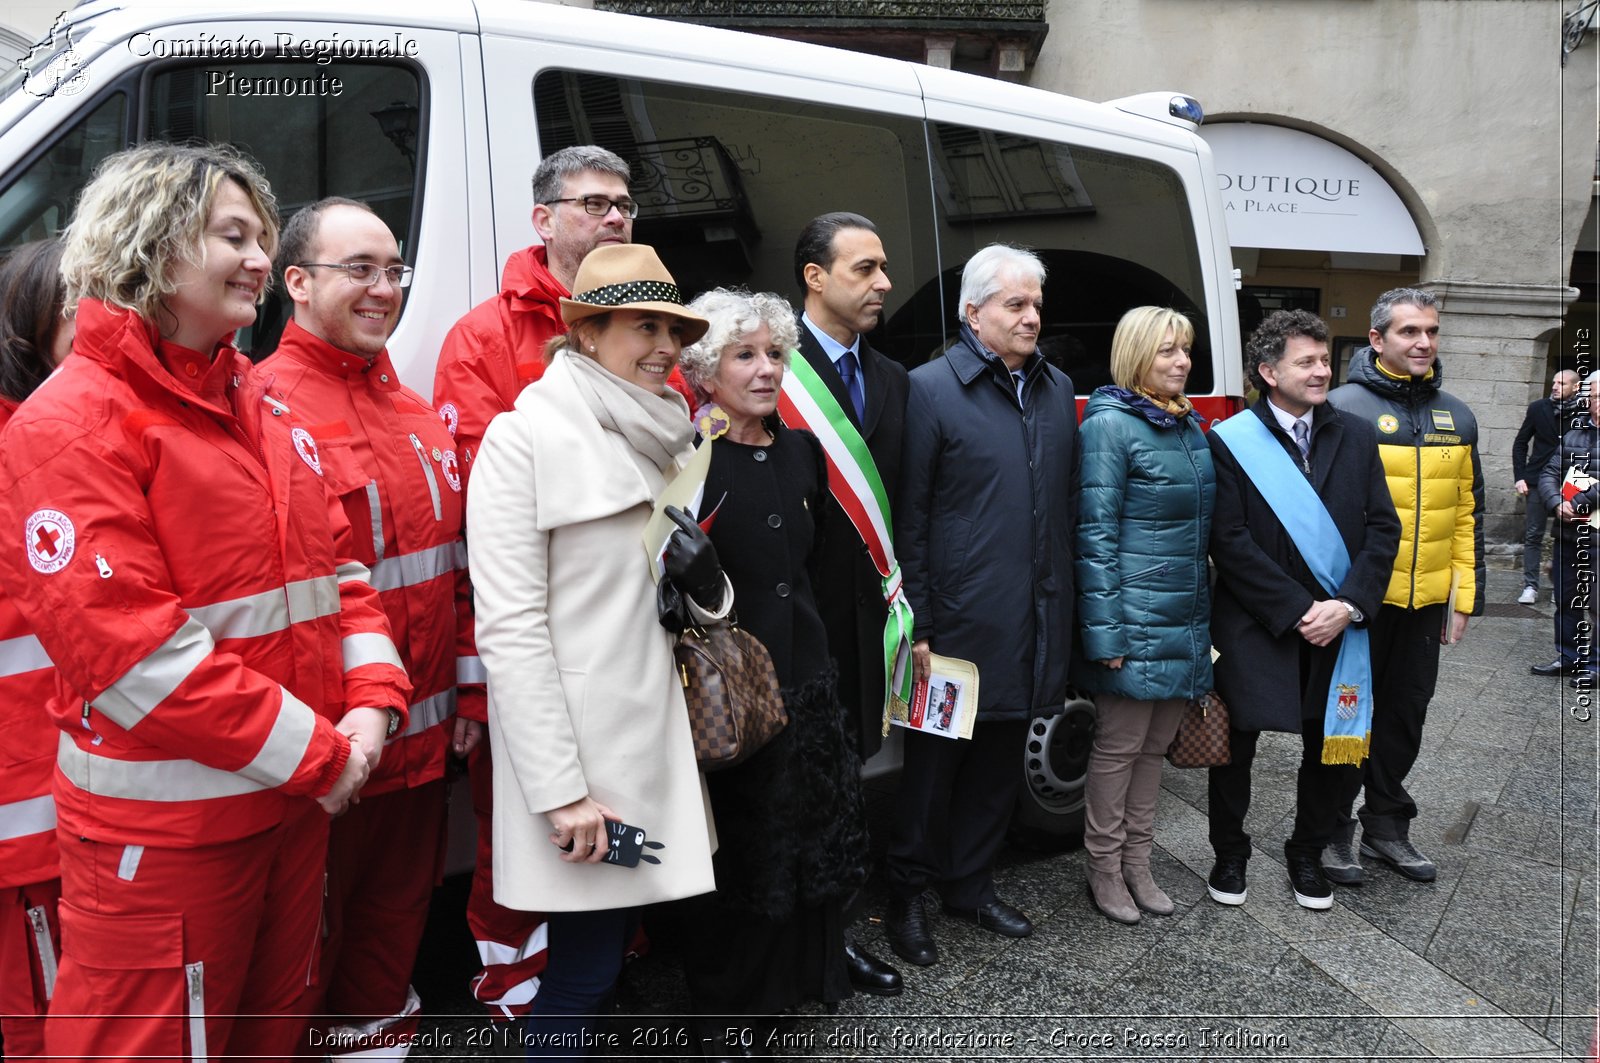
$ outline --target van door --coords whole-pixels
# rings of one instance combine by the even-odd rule
[[[462,98],[481,98],[475,41],[449,28],[411,28],[342,22],[229,20],[161,24],[149,12],[112,10],[75,29],[74,49],[83,57],[78,85],[37,99],[23,90],[5,101],[0,120],[12,119],[0,143],[0,249],[56,234],[66,225],[78,194],[104,156],[135,142],[156,139],[228,142],[261,163],[277,197],[282,220],[319,197],[339,195],[367,202],[393,230],[406,260],[418,268],[390,351],[408,384],[430,395],[433,364],[444,333],[469,303],[473,241],[488,252],[492,228],[486,210],[473,211],[474,171],[480,196],[486,188],[487,145],[466,135]],[[256,357],[269,353],[288,315],[281,293],[264,307],[255,327],[238,339]]]
[[[920,279],[939,273],[921,100],[909,67],[826,52],[830,66],[818,68],[818,52],[791,42],[732,35],[666,21],[602,16],[537,5],[485,1],[481,6],[485,81],[497,88],[488,119],[500,257],[532,243],[530,175],[541,157],[572,144],[596,143],[617,152],[634,166],[633,196],[642,205],[633,240],[654,245],[685,291],[693,294],[715,286],[743,285],[801,301],[793,264],[794,243],[802,226],[817,214],[841,209],[861,213],[878,224],[894,285],[886,303],[891,314],[905,305]]]

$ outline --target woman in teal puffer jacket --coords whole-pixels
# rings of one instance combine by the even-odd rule
[[[1075,676],[1097,703],[1098,723],[1086,785],[1085,846],[1089,853],[1089,889],[1095,905],[1113,921],[1137,923],[1141,912],[1169,916],[1175,905],[1153,880],[1149,866],[1162,761],[1188,700],[1212,689],[1210,606],[1206,554],[1216,485],[1202,418],[1183,395],[1194,334],[1190,321],[1175,310],[1140,306],[1123,315],[1112,340],[1111,371],[1116,384],[1100,388],[1090,397],[1081,427],[1081,499],[1076,541],[1077,601],[1084,649]]]

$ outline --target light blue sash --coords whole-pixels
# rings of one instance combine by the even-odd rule
[[[1212,433],[1220,437],[1273,511],[1316,578],[1333,597],[1351,568],[1351,558],[1338,530],[1313,486],[1256,413],[1247,411],[1215,425]],[[1367,629],[1350,626],[1344,630],[1329,688],[1324,723],[1323,764],[1360,764],[1369,752],[1372,710],[1370,649]]]

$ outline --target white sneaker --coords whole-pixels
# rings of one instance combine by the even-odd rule
[[[1519,604],[1526,605],[1531,605],[1536,603],[1538,597],[1536,588],[1529,586],[1525,586],[1522,591],[1517,600]]]

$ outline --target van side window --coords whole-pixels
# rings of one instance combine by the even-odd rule
[[[418,174],[426,137],[421,122],[419,73],[410,66],[338,62],[329,64],[219,63],[167,67],[150,76],[144,102],[142,139],[230,142],[260,163],[275,193],[282,222],[300,208],[326,196],[342,196],[366,202],[395,233],[406,261],[415,263],[414,221]],[[272,351],[289,315],[287,300],[277,284],[252,329],[238,337],[239,346],[257,359]]]
[[[0,252],[9,251],[20,244],[57,235],[66,225],[79,195],[100,162],[107,156],[125,147],[127,98],[123,92],[114,92],[60,136],[0,191]]]
[[[922,119],[703,86],[651,82],[571,71],[545,70],[535,77],[534,98],[541,156],[574,144],[596,143],[618,153],[633,166],[632,197],[641,205],[633,239],[653,245],[689,296],[716,286],[740,286],[779,293],[800,304],[793,266],[794,244],[801,228],[818,213],[848,209],[874,220],[886,250],[893,287],[886,302],[890,314],[908,302],[920,279],[938,273],[927,149]],[[933,351],[887,342],[882,327],[869,338],[878,349],[909,364],[919,364]],[[915,336],[940,328],[938,305],[912,310],[922,317]]]
[[[1046,358],[1070,375],[1080,396],[1110,382],[1109,359],[1112,335],[1123,312],[1137,305],[1171,306],[1188,316],[1197,330],[1187,391],[1202,395],[1214,389],[1203,276],[1188,198],[1177,173],[1153,161],[1082,146],[939,122],[932,125],[943,277],[926,279],[913,302],[956,302],[962,265],[977,249],[999,240],[1036,250],[1047,267],[1040,347]],[[894,316],[886,329],[898,337],[915,327]]]

